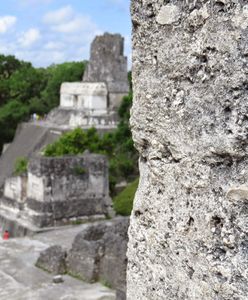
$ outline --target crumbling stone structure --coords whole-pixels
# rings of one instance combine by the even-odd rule
[[[141,179],[136,197],[129,231],[128,270],[128,300],[187,300],[228,300],[232,299],[246,300],[248,292],[247,254],[248,250],[247,228],[248,222],[248,137],[247,73],[248,6],[245,0],[211,0],[181,1],[133,0],[131,5],[133,28],[133,70],[134,102],[131,122],[134,140],[140,155],[140,167]]]
[[[20,224],[21,228],[38,228],[49,227],[68,224],[73,220],[80,221],[88,221],[95,218],[102,219],[111,214],[111,200],[109,196],[108,175],[108,164],[107,159],[104,155],[90,154],[85,154],[81,156],[68,156],[59,158],[35,157],[30,160],[28,169],[27,176],[20,176],[7,179],[5,183],[4,196],[0,199],[2,219],[10,219]],[[4,222],[7,228],[8,222]],[[20,230],[25,233],[26,230]],[[11,236],[15,235],[14,231]]]
[[[118,119],[116,111],[112,110],[108,107],[108,92],[107,85],[103,82],[74,82],[72,83],[66,82],[61,85],[60,94],[60,106],[51,112],[48,117],[48,121],[54,122],[59,125],[66,125],[70,128],[74,128],[79,126],[85,128],[94,126],[98,129],[107,129],[116,128],[118,121]]]
[[[108,106],[110,109],[114,109],[118,108],[121,102],[123,97],[129,92],[129,87],[127,75],[127,57],[124,56],[124,38],[119,34],[112,34],[106,33],[101,36],[97,36],[92,43],[91,48],[90,60],[88,64],[84,74],[83,81],[88,82],[104,82],[107,84],[109,95],[109,101]]]
[[[21,176],[10,177],[5,180],[4,188],[4,192],[5,200],[8,204],[8,206],[11,202],[11,206],[20,209],[22,209],[24,205],[25,199],[26,201],[27,185],[27,176],[24,174],[25,175]]]
[[[129,217],[117,217],[110,220],[106,220],[92,223],[84,224],[79,232],[75,236],[72,243],[67,244],[66,246],[57,245],[53,245],[41,252],[35,266],[40,268],[56,275],[66,273],[90,283],[96,282],[100,282],[116,290],[116,295],[115,300],[126,300],[126,274],[127,260],[126,255],[128,235],[127,234],[129,223]],[[106,295],[104,298],[109,299]]]
[[[83,82],[62,83],[60,93],[60,106],[49,113],[47,121],[63,127],[72,128],[79,126],[84,128],[95,127],[102,130],[110,130],[116,128],[118,123],[118,118],[117,111],[124,96],[128,94],[129,90],[129,86],[127,74],[127,59],[124,55],[124,39],[118,34],[112,34],[106,33],[95,38],[91,46],[91,53],[89,62],[84,73]]]
[[[60,106],[66,108],[75,108],[73,109],[88,111],[89,114],[92,110],[96,110],[100,114],[106,113],[107,109],[107,96],[108,92],[107,87],[105,83],[85,83],[74,82],[72,83],[64,83],[61,85],[60,96]]]
[[[29,164],[27,196],[27,207],[35,213],[31,215],[34,224],[40,227],[56,225],[57,222],[75,217],[101,215],[108,215],[111,204],[109,196],[108,177],[108,164],[105,156],[93,154],[88,154],[81,156],[73,156],[57,158],[49,158],[41,157],[32,159]]]

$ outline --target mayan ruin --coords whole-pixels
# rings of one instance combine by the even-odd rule
[[[248,2],[244,0],[104,0],[100,1],[14,0],[0,4],[0,258],[0,300],[236,300],[248,300],[248,208],[248,87]]]

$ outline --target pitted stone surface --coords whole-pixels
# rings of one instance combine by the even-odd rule
[[[39,257],[37,260],[35,265],[40,268],[56,275],[61,274],[65,274],[66,272],[66,252],[61,246],[57,245],[48,248],[41,252]]]
[[[247,155],[248,147],[247,138],[248,134],[247,73],[247,41],[248,37],[247,6],[244,1],[202,1],[177,1],[133,0],[131,8],[133,24],[133,74],[134,100],[131,123],[135,144],[140,153],[140,167],[141,179],[135,201],[129,232],[128,300],[199,300],[226,300],[233,299],[246,300],[248,292],[247,254],[248,248],[247,236],[248,228],[248,162]],[[168,5],[172,14],[168,14]]]
[[[162,6],[161,10],[160,10],[156,20],[157,20],[158,23],[163,25],[167,24],[171,24],[174,23],[179,20],[180,16],[180,11],[178,7],[179,6],[169,4],[165,6]]]

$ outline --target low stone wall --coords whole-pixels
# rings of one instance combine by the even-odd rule
[[[28,232],[28,227],[33,232],[39,231],[41,228],[58,226],[106,218],[106,216],[113,214],[112,207],[112,202],[109,196],[108,163],[106,156],[94,154],[86,154],[79,156],[69,156],[57,158],[37,157],[31,159],[28,168],[27,176],[9,178],[6,182],[4,194],[0,199],[0,214],[2,213],[0,224],[5,224],[4,228],[13,227],[11,223],[16,223],[16,227],[26,228],[20,235],[18,230],[12,230],[12,236],[21,236]]]
[[[36,233],[34,229],[33,231],[33,228],[29,228],[26,224],[19,223],[15,218],[10,218],[5,214],[1,212],[0,215],[0,234],[2,237],[6,229],[8,231],[11,238],[16,237],[32,236],[33,235]]]
[[[107,160],[104,156],[100,155],[87,154],[82,156],[71,156],[59,158],[49,158],[41,157],[32,159],[29,164],[28,176],[27,199],[27,205],[28,209],[34,212],[31,217],[35,225],[41,227],[55,225],[54,222],[75,217],[98,215],[108,215],[111,205],[108,190],[108,165]]]
[[[117,128],[119,118],[116,112],[112,111],[107,111],[103,113],[97,110],[91,109],[93,110],[84,110],[86,111],[75,110],[70,112],[69,126],[74,127],[81,126],[79,127],[87,128],[94,127],[98,129],[105,128],[113,129]],[[118,103],[120,105],[122,99],[122,95],[121,98]]]
[[[7,178],[5,181],[4,188],[4,197],[5,199],[1,203],[6,202],[8,207],[8,205],[15,207],[21,207],[26,199],[27,183],[27,176],[25,175],[23,176],[19,176]]]

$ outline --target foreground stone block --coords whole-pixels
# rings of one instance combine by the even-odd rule
[[[63,247],[55,245],[50,247],[42,252],[41,253],[36,263],[36,266],[40,268],[56,275],[59,274],[65,274],[66,272],[66,251],[61,248]],[[56,283],[63,282],[58,278],[57,278]]]
[[[248,135],[247,73],[248,7],[245,1],[164,1],[150,0],[142,1],[132,0],[133,40],[133,73],[134,101],[131,124],[135,143],[140,155],[140,168],[141,178],[134,206],[129,233],[128,300],[179,300],[183,299],[226,300],[233,299],[246,300],[248,293],[247,252],[248,204],[247,190],[248,186]]]
[[[68,272],[79,277],[83,280],[89,282],[94,282],[98,280],[99,272],[99,264],[101,257],[103,254],[103,238],[105,227],[101,225],[94,225],[89,227],[81,233],[77,235],[73,243],[72,248],[69,253],[68,258]]]
[[[69,252],[67,260],[68,262],[68,272],[73,275],[81,278],[86,281],[90,282],[99,281],[117,290],[118,300],[125,299],[126,289],[126,266],[127,262],[126,258],[127,242],[127,233],[129,222],[129,218],[117,218],[110,221],[97,223],[93,225],[89,225],[86,229],[76,236],[71,249]]]

